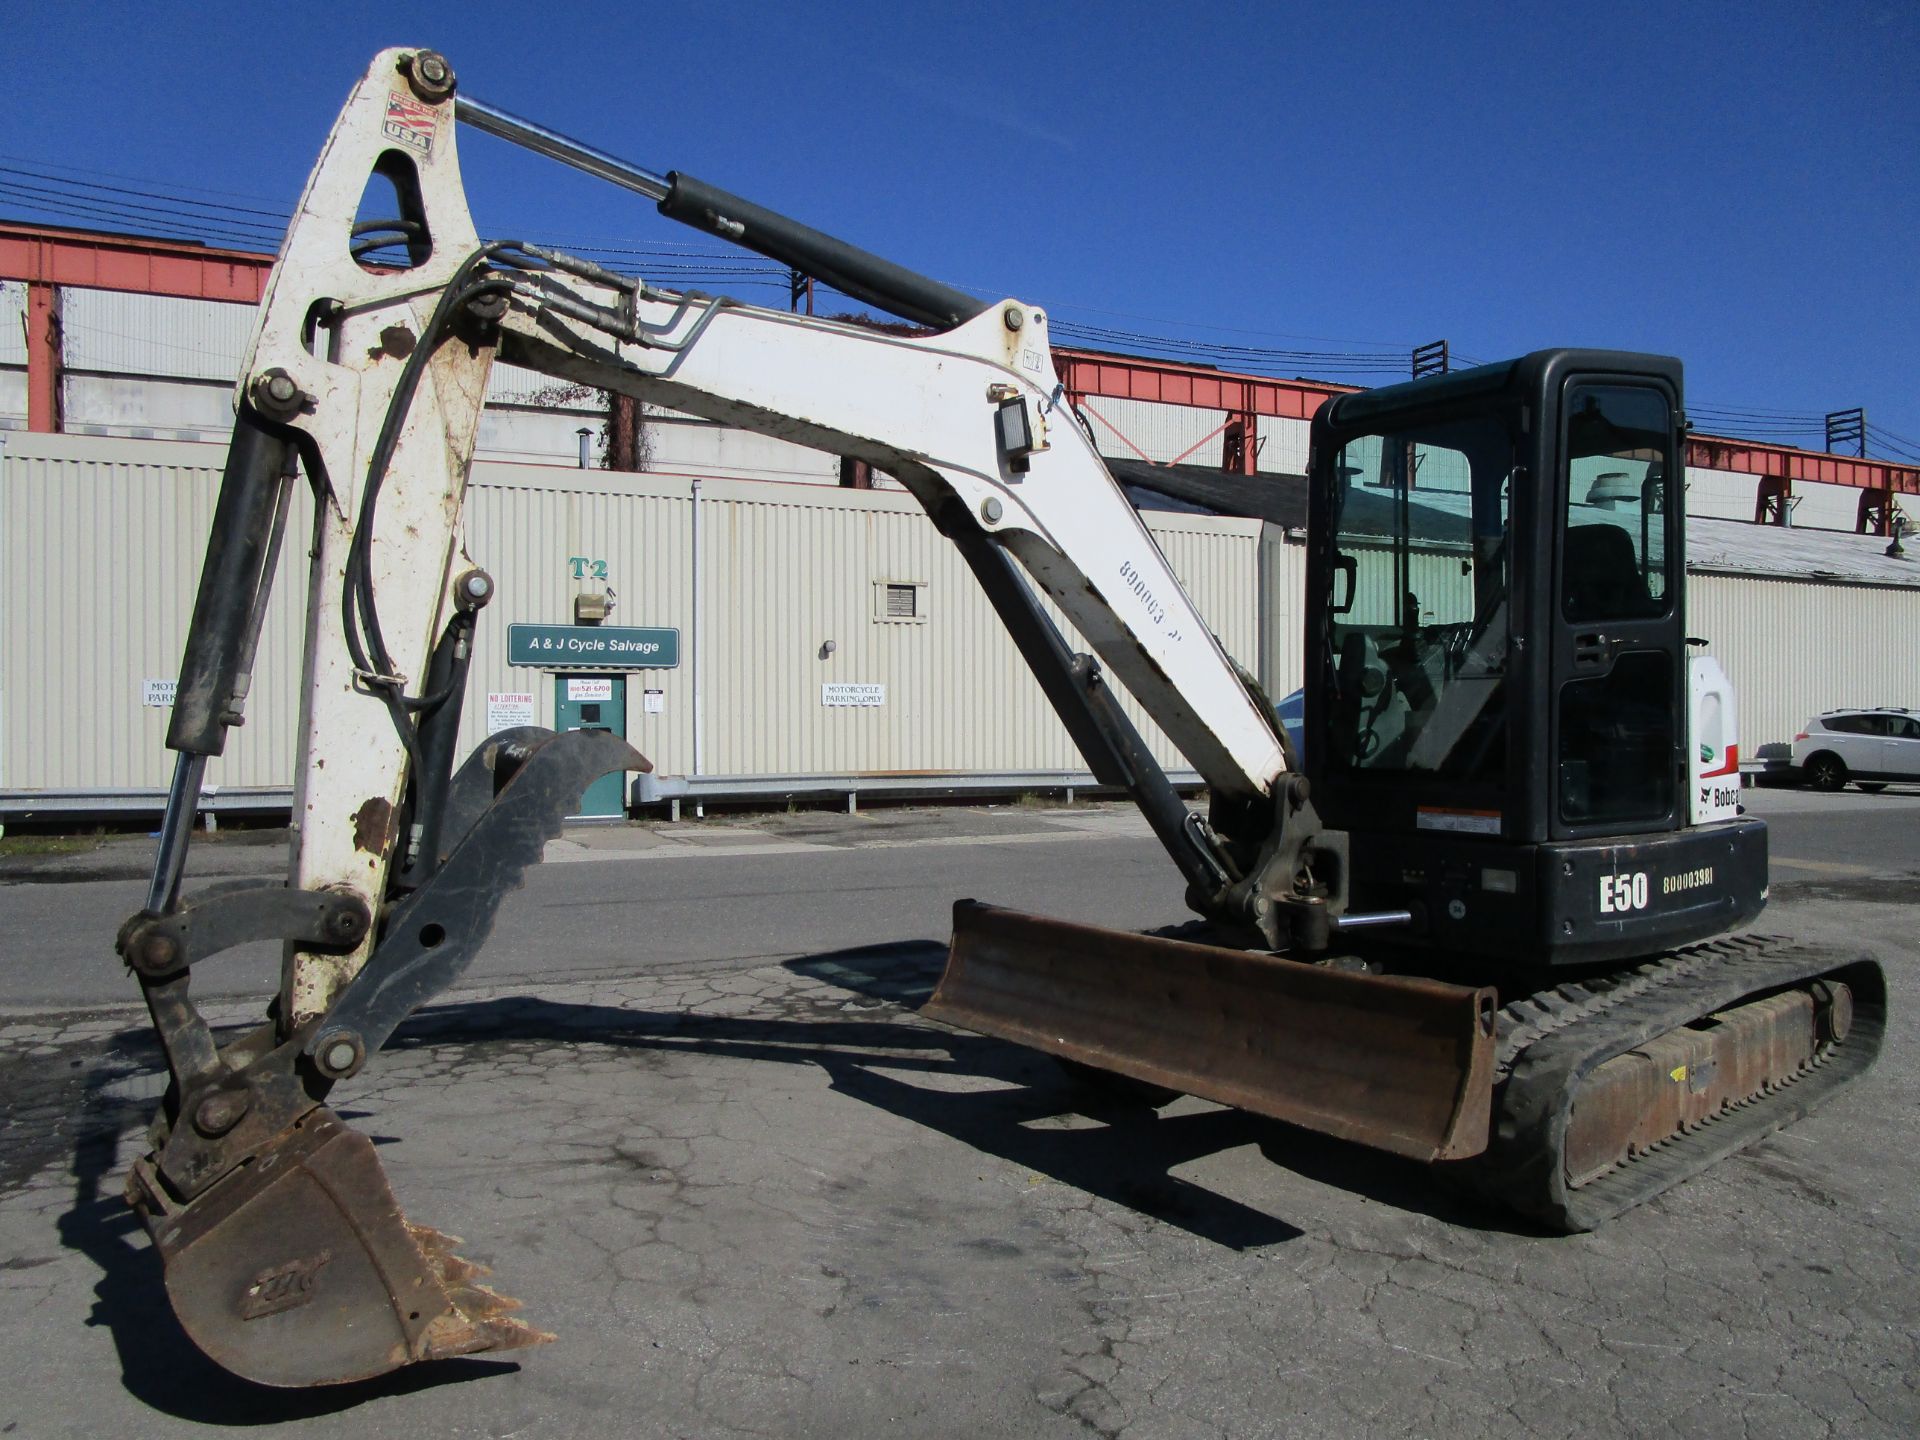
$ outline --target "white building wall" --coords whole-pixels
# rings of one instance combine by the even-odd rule
[[[1911,638],[1920,634],[1920,588],[1897,588],[1718,574],[1691,574],[1688,580],[1687,633],[1705,638],[1736,687],[1741,756],[1755,759],[1762,744],[1789,743],[1810,716],[1827,709],[1856,705],[1920,707],[1920,665],[1914,658]]]
[[[1302,533],[1264,524],[1260,542],[1259,607],[1262,621],[1257,664],[1252,668],[1268,696],[1276,702],[1302,685],[1304,677],[1304,602],[1306,583],[1306,550]]]
[[[693,483],[690,479],[481,464],[470,502],[470,550],[501,582],[501,594],[486,616],[465,743],[478,743],[487,691],[534,690],[543,724],[552,720],[553,676],[505,664],[505,627],[509,622],[564,623],[577,590],[568,561],[576,555],[605,561],[617,606],[610,623],[680,629],[683,664],[676,670],[632,672],[626,685],[630,737],[664,774],[792,774],[1083,768],[1080,760],[961,559],[907,495],[707,478],[700,483],[699,634],[694,631]],[[1154,516],[1150,526],[1224,643],[1249,659],[1256,652],[1256,522]],[[820,688],[831,681],[885,685],[886,704],[871,708],[825,706]],[[874,591],[889,582],[919,585],[924,611],[913,621],[887,620]],[[1185,766],[1134,706],[1132,712],[1166,764]],[[696,652],[702,717],[697,771],[692,716]],[[662,713],[644,716],[640,692],[660,688]]]
[[[756,479],[835,486],[839,483],[839,458],[782,440],[712,424],[699,419],[648,413],[642,422],[650,454],[649,470],[656,473],[695,474],[723,478]]]
[[[251,337],[256,314],[254,306],[67,286],[60,297],[65,368],[115,374],[207,380],[232,389]]]
[[[1257,424],[1258,450],[1258,468],[1263,471],[1301,476],[1307,472],[1312,422],[1260,415]]]
[[[17,281],[0,281],[0,431],[26,428],[27,412],[25,321],[26,285]]]
[[[589,429],[588,445],[591,465],[597,466],[604,441],[604,416],[593,412],[575,413],[515,409],[489,404],[482,412],[476,432],[476,454],[487,459],[546,465],[578,465],[579,429]]]
[[[1794,493],[1798,502],[1791,513],[1795,527],[1855,532],[1858,522],[1860,490],[1851,487],[1805,482],[1795,482]],[[1752,518],[1750,508],[1746,518]]]
[[[712,774],[1081,768],[1066,738],[959,558],[904,495],[721,479],[701,481],[700,634],[694,634],[693,479],[484,462],[476,467],[468,514],[470,552],[499,580],[499,597],[484,616],[470,689],[465,746],[482,738],[488,691],[533,691],[542,724],[553,719],[553,676],[506,665],[507,624],[570,620],[574,556],[606,561],[617,604],[611,623],[680,628],[681,667],[628,673],[630,736],[668,775],[694,772],[694,648],[702,700],[699,770]],[[0,790],[164,789],[166,710],[142,704],[142,681],[175,676],[225,451],[219,445],[9,433],[0,451],[0,745]],[[1742,750],[1790,739],[1810,713],[1842,704],[1920,705],[1920,668],[1896,637],[1920,634],[1920,588],[1694,573],[1687,630],[1707,637],[1740,690]],[[1152,514],[1147,522],[1221,641],[1279,698],[1300,684],[1305,550],[1299,538],[1250,521]],[[211,769],[211,782],[226,789],[288,785],[294,753],[308,517],[299,506],[289,531],[246,723]],[[876,619],[874,584],[890,581],[925,585],[926,619],[910,623]],[[822,706],[819,685],[830,680],[885,684],[887,705],[865,710]],[[1130,707],[1165,764],[1181,764],[1164,740]],[[661,712],[648,715],[641,693],[662,690]]]
[[[587,386],[545,375],[540,372],[504,363],[496,363],[490,369],[487,390],[487,404],[583,413],[604,418],[606,406],[604,393]]]
[[[1694,516],[1753,521],[1760,478],[1749,473],[1688,467],[1687,476],[1686,514]],[[1793,487],[1795,503],[1792,509],[1792,524],[1797,528],[1822,529],[1854,533],[1857,525],[1860,491],[1853,487],[1797,480]]]
[[[65,374],[62,393],[62,418],[67,431],[74,434],[226,444],[233,425],[233,382],[222,382],[76,373]]]
[[[1693,516],[1753,521],[1758,477],[1747,474],[1688,466],[1686,473],[1685,514]]]
[[[225,443],[233,388],[256,313],[246,305],[65,287],[62,296],[67,377],[62,398],[66,425],[76,433]],[[604,451],[605,393],[505,364],[494,366],[477,447],[482,458],[560,465],[576,463],[579,427],[590,427],[595,460]],[[690,417],[654,412],[647,416],[653,471],[822,484],[838,483],[838,460],[788,443],[715,427]],[[1083,403],[1103,455],[1210,466],[1219,464],[1226,412],[1095,396]],[[0,430],[24,427],[26,408],[24,343],[25,285],[0,281]],[[1757,480],[1745,473],[1688,468],[1688,514],[1751,521]],[[1846,531],[1855,529],[1859,491],[1848,487],[1801,482],[1796,488],[1795,526]],[[1277,473],[1305,473],[1310,422],[1262,416],[1257,425],[1258,469]],[[877,488],[898,491],[897,482],[877,476]]]
[[[26,360],[25,325],[26,284],[19,281],[0,281],[0,365],[24,365]]]
[[[0,447],[0,630],[8,639],[0,648],[0,789],[165,789],[171,765],[163,743],[170,710],[143,704],[143,681],[176,678],[224,458],[224,446],[14,433]],[[304,616],[308,516],[300,506],[288,527],[278,585],[261,641],[248,723],[230,733],[225,755],[209,762],[208,784],[218,787],[285,786],[291,779],[297,727],[296,689]]]
[[[1164,463],[1184,459],[1185,463],[1207,466],[1219,466],[1228,412],[1095,395],[1080,405],[1090,419],[1094,444],[1102,455]]]
[[[1226,411],[1111,397],[1095,396],[1083,401],[1080,408],[1088,414],[1096,449],[1104,456],[1164,463],[1178,462],[1204,467],[1218,467],[1223,453]],[[1257,468],[1262,471],[1290,474],[1305,474],[1310,438],[1310,422],[1262,415],[1256,422]]]
[[[681,666],[626,674],[629,738],[667,774],[695,773],[695,648],[702,696],[701,773],[735,774],[1084,768],[959,557],[906,495],[721,479],[700,481],[700,633],[694,634],[693,480],[485,461],[475,467],[468,509],[468,549],[500,585],[480,628],[461,745],[468,750],[485,735],[488,692],[533,692],[539,723],[553,722],[554,675],[506,664],[510,622],[567,623],[576,592],[573,557],[604,561],[617,602],[610,623],[680,628]],[[225,450],[219,445],[14,434],[0,450],[0,623],[13,641],[0,649],[0,790],[142,790],[158,794],[168,782],[167,709],[142,704],[143,682],[176,676]],[[246,720],[210,769],[209,783],[229,790],[290,785],[295,753],[308,517],[300,504],[286,541]],[[1246,663],[1257,657],[1257,522],[1155,515],[1149,525],[1221,641]],[[889,581],[925,584],[925,619],[906,623],[877,618],[874,586]],[[884,684],[886,705],[861,709],[823,706],[820,685],[831,680]],[[1129,706],[1165,764],[1185,768],[1166,741]],[[657,715],[641,703],[645,688],[663,691]]]

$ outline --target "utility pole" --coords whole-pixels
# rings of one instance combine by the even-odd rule
[[[1412,367],[1412,378],[1417,379],[1430,375],[1447,373],[1450,369],[1449,343],[1443,339],[1414,348],[1411,355]]]
[[[1865,459],[1865,420],[1863,407],[1828,413],[1825,417],[1826,448],[1829,453],[1842,453],[1841,446],[1854,445],[1854,453]]]
[[[814,279],[796,268],[789,270],[790,311],[799,312],[801,298],[804,294],[806,304],[804,312],[810,316],[814,314]]]

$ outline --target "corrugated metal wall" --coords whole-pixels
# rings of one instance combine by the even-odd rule
[[[1259,662],[1254,671],[1269,697],[1277,702],[1304,683],[1304,616],[1301,609],[1306,589],[1306,549],[1301,531],[1289,532],[1270,524],[1264,526],[1260,542],[1260,609],[1265,621],[1259,643]]]
[[[22,365],[26,364],[25,319],[26,284],[19,281],[0,281],[0,365]]]
[[[1754,516],[1758,478],[1748,473],[1690,467],[1687,471],[1686,514],[1752,522]],[[1798,527],[1852,532],[1856,528],[1860,491],[1850,487],[1799,481],[1794,488],[1793,524]]]
[[[682,666],[634,673],[627,680],[628,737],[666,774],[693,774],[693,671],[698,663],[702,713],[700,771],[707,774],[805,774],[915,770],[1076,769],[1082,764],[962,561],[906,495],[715,479],[700,483],[700,634],[693,634],[693,486],[685,479],[478,465],[469,509],[470,549],[502,582],[476,668],[467,742],[480,738],[487,691],[534,690],[543,723],[552,717],[552,676],[505,665],[506,623],[564,621],[576,589],[567,561],[574,556],[606,561],[617,608],[610,623],[681,629]],[[1149,525],[1224,645],[1244,658],[1257,653],[1257,522],[1156,515]],[[888,620],[875,589],[889,582],[918,585],[924,619]],[[885,685],[883,707],[824,706],[820,687],[828,682]],[[1172,749],[1135,708],[1134,716],[1166,763],[1178,763]],[[641,690],[661,689],[661,713],[644,714]]]
[[[533,692],[539,724],[552,724],[554,713],[552,675],[506,664],[508,623],[568,623],[573,595],[584,588],[572,578],[571,557],[606,561],[616,608],[608,624],[680,627],[683,661],[680,669],[631,672],[627,688],[628,739],[646,756],[692,755],[692,671],[685,661],[691,605],[691,507],[687,482],[555,467],[513,466],[484,462],[476,466],[467,509],[468,552],[495,577],[499,591],[481,619],[461,742],[463,755],[485,735],[488,692]],[[644,714],[640,691],[647,686],[664,690],[662,713]]]
[[[1851,706],[1904,706],[1920,710],[1920,661],[1915,654],[1915,637],[1920,637],[1920,590],[1715,574],[1689,575],[1687,633],[1704,638],[1733,681],[1738,699],[1742,756],[1754,759],[1761,744],[1790,742],[1810,716],[1822,710]]]
[[[1085,400],[1080,407],[1089,413],[1095,446],[1102,454],[1125,458],[1141,458],[1165,464],[1184,458],[1186,463],[1217,466],[1221,461],[1222,445],[1221,430],[1228,418],[1226,411],[1191,407],[1181,407],[1116,397],[1098,396]]]
[[[255,307],[182,298],[69,287],[62,295],[62,328],[65,363],[68,369],[215,381],[230,390],[238,373],[256,320]]]
[[[570,559],[604,560],[618,604],[611,623],[681,629],[682,665],[628,675],[629,738],[667,774],[693,773],[695,644],[702,696],[701,771],[722,774],[1079,768],[1080,762],[961,561],[905,495],[729,480],[701,482],[701,635],[693,634],[693,485],[689,479],[482,462],[476,469],[468,512],[469,550],[499,581],[472,675],[464,745],[485,733],[487,692],[534,692],[540,722],[553,719],[553,676],[505,663],[509,622],[566,622],[577,590]],[[219,446],[11,433],[0,454],[0,790],[161,789],[167,780],[166,710],[142,704],[142,682],[175,676],[224,453]],[[1920,590],[1698,573],[1690,579],[1689,632],[1707,636],[1741,693],[1742,748],[1788,739],[1815,710],[1848,704],[1920,704],[1920,670],[1903,638],[1920,634]],[[1155,514],[1148,523],[1213,629],[1277,699],[1300,684],[1304,546],[1250,521]],[[300,506],[290,529],[246,724],[211,769],[211,783],[232,788],[288,785],[292,773],[308,518]],[[889,581],[923,586],[924,620],[886,620],[874,588]],[[884,684],[887,704],[873,709],[822,705],[823,682]],[[1133,711],[1165,764],[1180,763],[1162,736]],[[644,708],[645,688],[662,691],[658,714]]]
[[[576,591],[571,558],[605,561],[617,608],[609,623],[681,629],[681,666],[628,673],[628,737],[667,774],[693,773],[695,644],[703,697],[702,772],[724,774],[1082,768],[1079,758],[958,557],[906,495],[724,480],[701,482],[701,635],[693,635],[693,484],[687,479],[481,462],[468,505],[468,549],[498,580],[471,676],[463,749],[484,736],[488,692],[533,692],[539,722],[552,723],[554,676],[506,664],[509,622],[566,623]],[[163,789],[171,763],[163,745],[167,710],[142,705],[142,681],[175,676],[224,453],[218,446],[13,434],[0,454],[0,615],[13,641],[0,652],[0,790]],[[285,786],[292,780],[308,522],[303,504],[290,531],[261,649],[248,720],[209,775],[225,787]],[[1210,625],[1243,661],[1258,654],[1258,522],[1163,515],[1150,525]],[[923,584],[924,621],[876,619],[875,584]],[[884,684],[887,703],[871,709],[822,705],[821,684],[829,681]],[[1135,708],[1133,713],[1166,764],[1182,762]],[[661,690],[661,711],[647,714],[641,692]]]
[[[0,431],[24,428],[27,420],[25,317],[26,285],[17,281],[0,281]]]
[[[169,710],[142,704],[143,681],[176,677],[225,453],[219,446],[12,433],[0,453],[0,674],[0,789],[165,788],[172,758],[163,748]],[[230,734],[226,754],[210,763],[208,781],[216,786],[286,785],[292,774],[310,523],[300,506],[288,528],[278,585],[261,642],[248,724]]]
[[[220,440],[229,422],[229,396],[255,316],[253,306],[62,286],[67,376],[64,399],[66,426],[75,433],[189,440]],[[518,367],[496,364],[489,381],[487,414],[478,437],[481,456],[564,464],[576,453],[575,429],[583,422],[598,430],[604,418],[604,396]],[[1097,447],[1105,454],[1212,465],[1220,462],[1220,428],[1227,413],[1109,397],[1089,399]],[[656,469],[833,484],[836,463],[816,464],[808,452],[759,437],[705,435],[656,424]],[[1750,475],[1690,468],[1687,513],[1744,520],[1752,518],[1756,478]],[[1803,528],[1854,529],[1859,492],[1844,486],[1804,483],[1796,487],[1795,523]],[[1265,415],[1258,420],[1259,469],[1296,475],[1306,470],[1309,424]],[[24,366],[24,284],[0,281],[0,367]],[[26,414],[24,375],[0,368],[0,430],[19,426]]]

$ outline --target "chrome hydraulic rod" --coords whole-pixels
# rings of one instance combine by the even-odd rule
[[[672,188],[667,178],[561,134],[537,122],[531,121],[469,96],[460,94],[455,101],[457,119],[475,128],[657,201],[665,199]]]
[[[208,756],[181,751],[177,756],[167,804],[163,819],[146,906],[146,913],[157,915],[170,912],[178,896],[198,799]]]
[[[1411,924],[1414,918],[1412,911],[1405,909],[1360,913],[1349,913],[1333,917],[1332,928],[1339,933],[1366,929],[1396,927]]]
[[[662,176],[487,103],[463,95],[454,98],[455,114],[461,122],[654,200],[663,216],[771,259],[847,295],[914,323],[945,331],[985,311],[987,302],[677,170]]]

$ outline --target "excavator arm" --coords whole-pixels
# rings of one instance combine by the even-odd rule
[[[1097,775],[1134,795],[1185,875],[1196,908],[1283,936],[1289,905],[1325,932],[1338,893],[1311,876],[1319,839],[1302,795],[1286,787],[1285,741],[1263,696],[1220,647],[1061,398],[1042,310],[1011,300],[990,307],[680,176],[663,183],[663,200],[727,234],[739,212],[855,292],[947,328],[910,337],[661,289],[528,242],[480,242],[459,177],[453,72],[433,51],[383,51],[347,100],[300,201],[271,277],[236,397],[236,423],[168,737],[177,765],[147,904],[123,926],[118,947],[141,982],[173,1081],[128,1191],[162,1250],[177,1311],[202,1348],[238,1372],[279,1385],[353,1379],[415,1360],[537,1341],[440,1236],[403,1221],[370,1148],[325,1106],[414,1009],[458,978],[485,940],[499,908],[595,775],[651,766],[614,735],[529,729],[492,737],[457,768],[453,749],[476,628],[495,587],[463,545],[464,496],[489,370],[495,358],[858,459],[900,479],[965,555]],[[315,507],[289,883],[181,896],[185,852],[204,769],[243,718],[254,647],[300,475]],[[191,970],[244,940],[285,942],[280,991],[264,1025],[223,1048],[191,1002]],[[1186,809],[1106,684],[1108,671],[1133,691],[1241,823],[1226,836]],[[1099,658],[1072,653],[1039,596],[1068,614]],[[502,134],[523,123],[469,102],[469,117]]]

